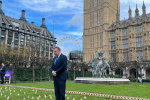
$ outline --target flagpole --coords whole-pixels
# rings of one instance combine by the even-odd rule
[[[53,21],[53,38],[54,36],[54,19]],[[54,47],[54,41],[53,43],[53,49]],[[53,52],[53,56],[54,58],[54,54]]]
[[[54,36],[54,19],[53,21],[53,38]]]

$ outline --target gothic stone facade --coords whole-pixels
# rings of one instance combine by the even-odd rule
[[[111,60],[116,63],[117,62],[123,62],[126,66],[117,64],[113,64],[112,69],[113,69],[112,74],[117,74],[128,77],[130,76],[132,77],[136,77],[136,69],[138,72],[138,74],[142,75],[142,77],[146,79],[150,79],[150,69],[149,64],[143,64],[145,63],[140,60],[148,62],[150,61],[150,14],[146,14],[146,7],[143,1],[143,5],[142,10],[143,11],[142,15],[139,15],[139,11],[137,5],[136,6],[135,15],[136,16],[132,17],[132,11],[129,6],[129,18],[124,20],[120,21],[120,1],[118,0],[84,0],[84,24],[83,45],[83,51],[84,61],[88,62],[92,58],[96,57],[95,52],[97,50],[105,50],[105,54],[104,57]],[[141,65],[137,68],[135,64],[131,63],[129,64],[125,64],[124,62],[128,63],[129,61],[132,62],[137,62],[136,64],[137,64]]]
[[[30,23],[27,23],[27,21],[25,17],[25,12],[26,11],[22,10],[22,15],[20,19],[19,20],[17,19],[12,18],[5,15],[1,8],[2,6],[2,1],[0,1],[0,40],[1,44],[7,44],[7,45],[16,49],[22,47],[28,47],[32,49],[33,50],[37,50],[37,54],[40,56],[43,56],[49,59],[53,57],[53,46],[55,45],[56,41],[55,39],[49,30],[47,30],[47,28],[45,24],[45,18],[42,18],[42,25],[39,27],[33,24],[35,23],[33,21],[30,25]]]
[[[119,4],[118,6],[116,5],[120,3],[116,3],[120,1],[117,0],[84,0],[84,26],[83,43],[83,51],[84,61],[88,62],[91,59],[95,57],[96,57],[95,52],[97,50],[106,50],[105,55],[106,56],[108,56],[109,52],[109,41],[108,32],[107,30],[111,23],[116,20],[116,14],[118,9],[119,12]]]

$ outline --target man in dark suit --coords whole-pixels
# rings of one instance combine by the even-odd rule
[[[55,47],[53,50],[55,56],[53,60],[51,69],[53,76],[54,83],[55,93],[56,100],[65,100],[65,91],[66,87],[67,73],[67,57],[65,55],[61,54],[61,49],[59,47]]]
[[[4,79],[6,68],[4,64],[4,63],[1,64],[2,66],[1,70],[0,68],[1,72],[1,84],[4,84]]]

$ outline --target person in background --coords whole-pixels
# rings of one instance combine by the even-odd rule
[[[5,64],[3,63],[1,64],[2,66],[0,70],[1,70],[1,84],[4,84],[4,79],[6,68]]]

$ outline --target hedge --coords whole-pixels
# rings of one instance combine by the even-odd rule
[[[17,82],[32,82],[33,77],[33,73],[32,68],[25,68],[15,67],[14,70],[14,81]],[[49,81],[48,76],[48,70],[45,68],[41,69],[37,68],[35,68],[35,82]],[[68,80],[74,80],[74,71],[70,71],[69,69],[68,74]],[[83,72],[81,71],[75,71],[75,77],[83,77]],[[84,77],[92,77],[92,72],[86,71],[84,71]],[[50,80],[54,79],[52,77],[52,75],[51,70],[49,69]],[[12,70],[12,68],[10,67],[5,68],[8,70]]]
[[[69,70],[68,73],[68,79],[70,80],[74,80],[74,71]],[[78,77],[83,77],[83,71],[75,71],[75,78]],[[84,71],[84,77],[92,77],[92,72],[88,71]]]

